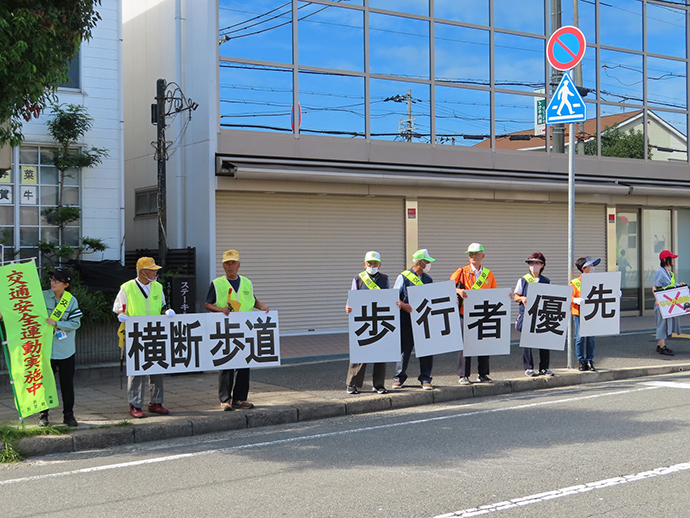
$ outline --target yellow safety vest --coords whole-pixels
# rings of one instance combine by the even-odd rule
[[[242,276],[238,276],[240,280],[240,286],[239,293],[233,289],[229,281],[224,275],[213,280],[216,293],[216,306],[220,308],[228,307],[232,312],[244,312],[253,310],[255,303],[255,299],[253,293],[253,287],[251,281],[247,278]]]
[[[135,279],[131,280],[120,286],[125,292],[127,299],[126,315],[133,316],[160,315],[162,312],[162,285],[155,281],[150,282],[151,289],[148,297],[145,297]]]
[[[671,272],[671,283],[667,286],[666,286],[661,289],[667,289],[675,287],[675,277],[674,272]]]
[[[70,292],[65,291],[61,297],[60,301],[57,304],[50,316],[51,319],[57,322],[61,319],[69,304],[73,296]]]
[[[377,285],[366,271],[362,271],[364,272],[359,273],[358,276],[367,287],[370,290],[377,290],[381,288]]]

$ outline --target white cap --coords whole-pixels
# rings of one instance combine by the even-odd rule
[[[381,257],[379,253],[375,251],[370,251],[366,253],[364,260],[366,262],[381,262]]]

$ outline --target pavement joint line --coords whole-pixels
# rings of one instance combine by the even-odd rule
[[[435,518],[467,518],[514,508],[520,506],[535,504],[557,498],[576,495],[597,489],[604,489],[618,485],[659,476],[669,475],[683,471],[690,470],[690,461],[665,467],[656,468],[652,470],[597,481],[545,492],[533,495],[511,499],[510,501],[503,501],[493,504],[489,504],[436,516]]]
[[[206,450],[113,464],[55,473],[25,477],[0,481],[0,487],[13,484],[87,473],[113,470],[143,465],[180,460],[200,456],[273,446],[352,434],[426,423],[510,411],[518,411],[537,407],[592,399],[650,390],[654,390],[657,387],[644,387],[578,397],[565,398],[549,401],[492,409],[488,409],[443,416],[364,427],[288,438]]]

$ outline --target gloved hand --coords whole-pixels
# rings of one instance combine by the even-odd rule
[[[117,317],[118,321],[122,323],[126,321],[129,317],[123,313],[119,313]]]
[[[167,309],[164,314],[169,317],[172,317],[176,315],[175,311],[172,309]]]
[[[577,305],[581,305],[583,301],[583,299],[579,297],[575,297],[577,298],[573,298],[573,303]]]

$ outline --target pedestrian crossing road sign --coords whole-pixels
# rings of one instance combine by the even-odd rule
[[[550,101],[546,111],[546,124],[555,124],[577,122],[582,122],[586,120],[586,109],[585,104],[581,96],[572,80],[569,73],[565,73]]]

